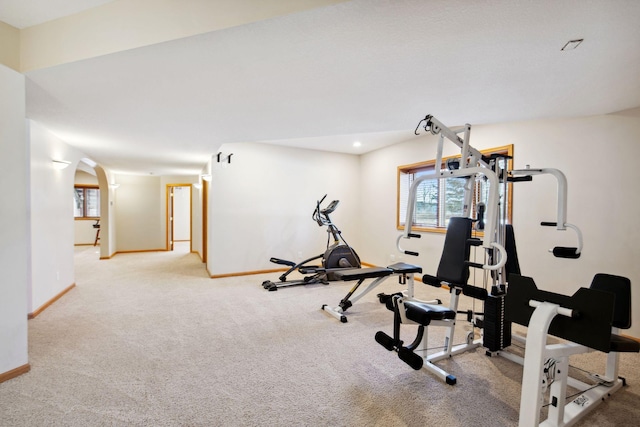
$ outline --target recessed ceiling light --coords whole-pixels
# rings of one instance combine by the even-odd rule
[[[561,51],[570,50],[576,49],[583,41],[585,39],[575,39],[569,41],[562,47]]]
[[[360,147],[362,145],[360,141],[355,141],[353,144],[354,147]]]

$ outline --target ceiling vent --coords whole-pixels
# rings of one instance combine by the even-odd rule
[[[561,51],[573,50],[577,48],[583,41],[585,39],[575,39],[567,42],[561,49]]]

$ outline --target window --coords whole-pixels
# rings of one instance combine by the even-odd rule
[[[98,219],[100,216],[100,191],[98,186],[74,186],[74,217],[80,219],[84,218],[93,219]]]
[[[446,179],[435,179],[422,181],[417,189],[412,230],[434,232],[445,232],[450,217],[459,216],[463,213],[465,178],[448,178]],[[404,229],[410,188],[415,179],[427,174],[433,174],[435,170],[435,160],[398,167],[398,192],[397,225],[398,229]],[[473,215],[475,215],[477,203],[487,201],[489,182],[483,179],[477,179],[474,185],[474,193],[472,209]],[[503,194],[503,187],[500,188],[500,203],[507,203],[507,222],[511,222],[511,191],[512,184],[508,183],[507,188],[507,195]],[[495,154],[513,156],[513,145],[481,151],[483,155],[488,156]],[[442,158],[444,164],[439,166],[444,169],[447,159],[459,158],[460,155]],[[512,158],[508,163],[507,168],[512,169]]]

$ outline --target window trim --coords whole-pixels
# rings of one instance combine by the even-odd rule
[[[84,203],[83,210],[83,214],[86,214],[87,209],[86,202],[87,204],[86,191],[88,189],[95,189],[100,191],[99,185],[91,184],[74,184],[74,193],[77,188],[82,188],[85,193]],[[91,220],[95,221],[100,219],[100,216],[77,216],[76,217],[74,213],[74,220],[81,220],[79,221],[87,220]],[[98,197],[100,197],[100,193],[98,193]]]
[[[405,230],[405,225],[401,224],[400,213],[401,209],[400,205],[401,197],[401,178],[402,174],[415,173],[427,168],[434,168],[436,159],[404,165],[397,166],[396,189],[396,228],[399,230]],[[503,153],[510,157],[507,161],[507,170],[513,170],[513,161],[514,147],[512,143],[508,145],[500,146],[482,150],[478,150],[484,155],[490,155],[496,153]],[[507,182],[507,215],[506,222],[510,224],[512,220],[513,204],[513,183]],[[446,233],[446,227],[428,227],[414,225],[410,228],[414,231],[433,233]],[[444,168],[447,160],[457,158],[461,158],[460,154],[457,155],[442,157],[442,168]]]

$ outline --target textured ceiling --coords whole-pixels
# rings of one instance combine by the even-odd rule
[[[413,0],[356,0],[318,9],[27,73],[27,115],[105,165],[121,172],[197,173],[222,143],[256,141],[343,152],[362,152],[411,138],[417,122],[429,112],[448,125],[496,123],[519,120],[603,114],[640,106],[640,1],[632,0],[567,1],[563,0],[521,1]],[[560,51],[568,39],[585,38],[577,50]],[[357,151],[350,145],[358,138],[364,145]]]

